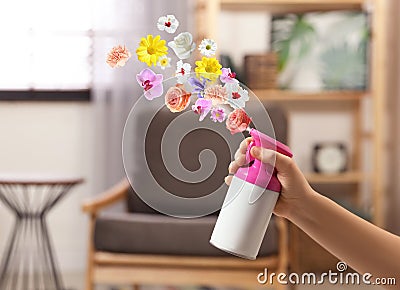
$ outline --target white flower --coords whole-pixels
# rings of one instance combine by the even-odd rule
[[[175,74],[175,75],[177,78],[177,82],[181,84],[184,84],[188,79],[190,75],[191,69],[191,65],[188,63],[183,63],[183,61],[181,60],[177,62],[177,68]]]
[[[207,57],[211,57],[211,56],[215,55],[217,48],[217,44],[214,40],[210,39],[203,39],[200,44],[199,47],[201,54]]]
[[[188,32],[184,32],[177,35],[174,39],[174,41],[169,41],[168,46],[172,48],[179,59],[185,59],[189,58],[191,54],[194,50],[196,47],[195,43],[193,43],[193,39],[192,35]]]
[[[165,15],[167,16],[162,16],[158,19],[157,26],[159,30],[164,31],[164,30],[168,33],[174,33],[178,27],[179,26],[179,22],[174,15]]]
[[[226,89],[228,93],[228,98],[227,103],[232,107],[235,109],[237,108],[241,108],[245,107],[245,103],[249,100],[249,96],[247,90],[243,89],[238,83],[226,83],[224,86]]]
[[[171,67],[170,62],[171,62],[171,58],[170,58],[165,55],[160,57],[157,63],[158,67],[159,65],[163,71],[166,67],[167,68]]]

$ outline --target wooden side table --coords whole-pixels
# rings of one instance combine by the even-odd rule
[[[65,289],[59,272],[54,254],[52,245],[47,226],[46,219],[47,214],[53,207],[58,202],[66,195],[73,186],[83,182],[83,178],[31,176],[0,175],[0,200],[15,214],[15,223],[7,246],[4,251],[0,273],[0,289],[5,290],[52,289],[63,290]]]

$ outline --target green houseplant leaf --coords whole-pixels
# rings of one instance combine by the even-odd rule
[[[310,23],[305,20],[303,15],[291,15],[288,19],[287,25],[282,25],[281,27],[277,27],[273,32],[273,38],[277,40],[273,44],[274,51],[278,53],[278,70],[280,71],[284,70],[287,64],[290,57],[295,58],[301,58],[308,54],[315,40],[316,35],[314,27]],[[297,47],[296,51],[293,50]]]

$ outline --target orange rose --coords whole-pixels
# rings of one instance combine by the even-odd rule
[[[190,99],[191,93],[188,92],[184,90],[184,86],[181,84],[177,84],[176,86],[170,87],[166,93],[165,98],[165,103],[171,112],[180,112],[187,108],[190,102]]]
[[[251,119],[244,110],[239,108],[240,109],[236,109],[228,115],[228,117],[226,121],[226,126],[228,130],[230,130],[231,134],[233,134],[245,131],[248,127],[251,121]]]

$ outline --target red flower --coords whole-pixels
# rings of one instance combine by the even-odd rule
[[[226,122],[226,126],[228,130],[230,130],[231,134],[233,134],[245,131],[248,127],[251,121],[251,119],[243,109],[235,109],[234,111],[229,114],[227,119]]]

